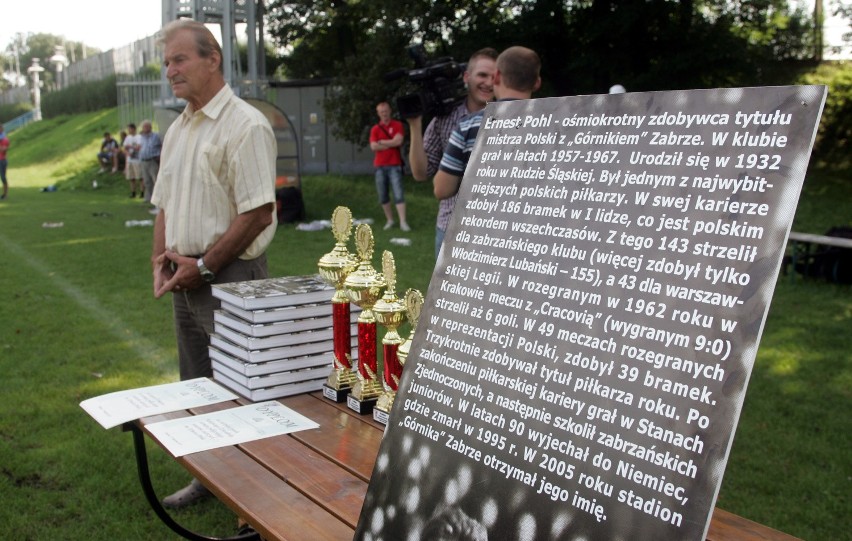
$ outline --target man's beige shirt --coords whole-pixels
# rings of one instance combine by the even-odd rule
[[[165,211],[166,220],[165,247],[185,256],[203,255],[223,235],[237,215],[275,201],[275,184],[277,144],[269,122],[258,110],[236,96],[226,84],[201,110],[193,111],[189,104],[168,129],[164,139],[159,172],[151,201]],[[273,238],[277,224],[274,204],[272,211],[273,223],[263,231],[239,257],[243,259],[253,259],[263,254]]]

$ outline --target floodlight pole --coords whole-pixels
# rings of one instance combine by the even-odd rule
[[[263,27],[264,0],[162,0],[162,21],[164,26],[170,22],[180,18],[190,18],[209,25],[218,25],[221,38],[223,72],[226,82],[243,96],[261,97],[260,81],[265,78]],[[247,73],[243,74],[239,61],[236,36],[236,24],[244,24],[247,37],[248,57]],[[168,99],[169,93],[164,82],[163,93],[164,100]]]
[[[33,118],[35,122],[42,120],[41,109],[40,73],[46,70],[39,65],[39,58],[34,57],[32,60],[32,65],[27,69],[32,78],[33,88],[34,114]]]
[[[56,45],[54,55],[48,60],[55,65],[57,89],[61,89],[64,85],[63,76],[63,68],[69,64],[68,59],[65,54],[65,46],[61,45]]]

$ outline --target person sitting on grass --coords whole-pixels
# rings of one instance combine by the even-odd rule
[[[100,171],[105,172],[107,167],[112,166],[111,172],[115,173],[118,169],[118,164],[120,149],[119,143],[111,136],[110,132],[105,132],[104,134],[100,151],[97,155],[100,166]]]

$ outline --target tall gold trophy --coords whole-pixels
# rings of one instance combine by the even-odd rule
[[[384,296],[375,303],[373,310],[374,316],[379,325],[388,328],[382,340],[383,350],[383,392],[380,396],[373,411],[373,417],[377,421],[387,424],[389,415],[399,383],[402,372],[402,366],[399,361],[397,354],[398,348],[403,341],[396,329],[403,323],[405,316],[405,305],[395,294],[396,278],[395,262],[391,252],[386,250],[383,254],[382,261],[382,269],[387,285]]]
[[[414,337],[415,332],[420,316],[424,300],[422,293],[418,290],[413,288],[406,291],[404,302],[407,318],[410,324],[410,332],[408,338],[398,347],[397,354],[400,364],[404,369]]]
[[[324,255],[318,262],[319,274],[325,282],[336,289],[332,299],[333,327],[333,347],[334,365],[323,388],[324,397],[335,402],[343,402],[357,380],[353,367],[351,351],[350,301],[343,288],[344,280],[358,265],[357,256],[349,253],[346,244],[351,233],[352,223],[351,210],[339,205],[332,214],[332,231],[337,242],[332,251]]]
[[[368,224],[359,224],[355,232],[355,243],[360,262],[357,269],[348,274],[344,282],[344,288],[351,301],[363,309],[358,318],[358,348],[359,358],[356,382],[347,398],[348,407],[359,413],[364,414],[371,412],[383,390],[382,384],[378,379],[377,352],[377,327],[372,308],[381,295],[386,285],[385,278],[373,268],[371,261],[374,247],[372,230]]]

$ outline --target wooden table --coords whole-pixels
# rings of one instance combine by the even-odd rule
[[[266,540],[318,541],[323,540],[352,540],[382,436],[384,427],[369,416],[361,416],[323,398],[320,392],[281,399],[282,403],[318,423],[320,428],[175,458],[239,516],[249,523]],[[716,508],[713,515],[708,537],[709,541],[754,540],[792,541],[796,538]],[[136,427],[163,420],[237,406],[237,401],[200,409],[146,418],[139,421]]]

